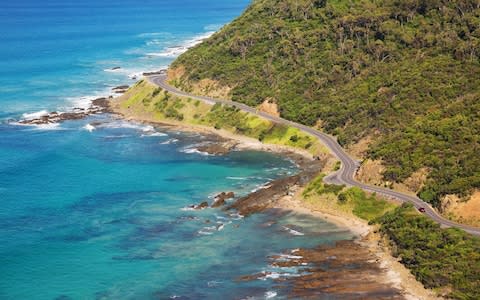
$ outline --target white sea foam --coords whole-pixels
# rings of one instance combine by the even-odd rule
[[[285,230],[289,232],[290,234],[298,236],[302,236],[305,234],[301,232],[300,232],[285,226],[282,226]]]
[[[197,210],[193,207],[184,207],[180,209],[183,211],[193,211]]]
[[[107,128],[115,129],[119,128],[134,129],[143,132],[150,132],[150,128],[154,128],[149,125],[145,125],[133,122],[125,121],[122,120],[118,121],[110,122],[102,124],[102,127]]]
[[[61,108],[64,109],[68,111],[72,110],[74,108],[81,108],[86,109],[90,107],[92,103],[92,101],[98,98],[105,97],[113,96],[115,94],[111,91],[112,87],[108,87],[101,91],[98,91],[92,94],[74,97],[67,97],[66,100],[67,102],[65,106]]]
[[[146,134],[142,134],[141,137],[155,137],[164,136],[168,136],[167,134],[159,132],[154,132],[152,133]]]
[[[267,183],[267,184],[262,185],[255,188],[251,190],[251,194],[252,193],[256,192],[262,189],[267,189],[271,187],[271,184]]]
[[[22,116],[23,119],[27,120],[31,120],[40,118],[49,114],[50,113],[46,110],[43,110],[39,111],[31,113],[24,113]]]
[[[183,153],[190,154],[198,154],[206,156],[209,156],[210,154],[206,152],[199,151],[198,149],[194,148],[190,148],[186,147],[188,148],[184,148],[180,150],[179,151]]]
[[[54,130],[64,130],[64,128],[61,128],[59,123],[48,123],[48,124],[30,125],[26,125],[29,126],[33,126],[31,130],[39,130],[43,131]]]
[[[144,132],[154,132],[155,130],[155,128],[153,126],[149,125],[148,125],[142,128],[143,133]]]
[[[238,213],[232,213],[228,215],[234,220],[239,220],[244,218],[244,216]]]
[[[106,139],[119,139],[123,138],[130,137],[130,135],[107,135],[103,137]]]
[[[273,298],[277,296],[277,292],[273,291],[267,291],[265,294],[265,299],[269,299]]]
[[[149,125],[139,129],[143,132],[145,133],[140,136],[145,137],[152,137],[165,136],[169,136],[166,134],[161,132],[157,132],[153,126]]]
[[[198,234],[203,235],[212,235],[213,233],[214,232],[209,232],[200,230],[199,232],[198,230]]]
[[[304,257],[296,255],[280,254],[278,259],[276,260],[295,260],[293,259],[297,260],[302,258]]]
[[[93,125],[89,124],[88,124],[83,127],[83,128],[88,131],[91,132],[95,130],[96,129]]]
[[[172,138],[174,139],[170,139],[159,144],[164,145],[175,143],[179,141],[178,139]]]
[[[119,73],[123,71],[121,68],[116,69],[110,68],[106,69],[103,70],[103,71],[111,73]]]
[[[137,35],[137,37],[143,38],[158,37],[171,37],[172,35],[171,33],[167,32],[150,32],[146,33],[142,33]]]
[[[266,276],[259,278],[263,280],[270,279],[278,279],[282,277],[286,278],[287,277],[297,277],[301,276],[300,274],[292,273],[288,273],[270,272],[271,273],[264,272]]]
[[[221,281],[209,281],[207,284],[207,286],[211,288],[214,287],[215,287],[221,284],[223,282]]]
[[[184,41],[179,44],[181,45],[175,46],[171,46],[164,49],[163,51],[159,52],[153,52],[147,53],[148,56],[167,57],[171,58],[176,57],[182,54],[188,50],[188,49],[193,47],[201,43],[201,42],[209,37],[215,33],[215,31],[210,31],[203,33],[192,38]]]
[[[227,176],[226,179],[235,180],[246,180],[249,178],[247,177],[241,177]]]

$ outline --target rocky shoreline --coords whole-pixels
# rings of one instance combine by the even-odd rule
[[[321,160],[311,160],[292,152],[284,154],[294,161],[300,167],[300,172],[295,175],[274,180],[268,183],[256,191],[238,199],[232,204],[226,207],[227,210],[235,209],[242,215],[247,216],[271,208],[275,208],[279,207],[278,202],[292,197],[303,187],[319,174],[325,165],[326,162]]]
[[[51,112],[36,118],[21,120],[17,122],[22,125],[38,125],[55,124],[63,122],[69,120],[79,120],[85,118],[90,115],[100,114],[105,113],[111,113],[113,112],[110,106],[110,100],[114,97],[107,98],[104,97],[93,100],[88,108],[75,107],[72,111],[68,112]]]
[[[434,299],[435,297],[426,291],[422,291],[423,287],[414,285],[419,282],[403,282],[404,278],[391,269],[392,263],[385,257],[386,253],[378,254],[382,251],[378,246],[378,241],[371,241],[371,232],[367,225],[362,225],[354,231],[350,224],[348,228],[356,233],[357,237],[352,240],[341,241],[329,246],[320,246],[315,248],[288,250],[284,254],[267,257],[271,266],[279,269],[298,270],[293,276],[263,272],[241,276],[236,280],[243,281],[248,281],[272,279],[278,288],[283,289],[289,298],[313,299],[333,297],[339,297],[343,299]],[[291,212],[285,203],[293,203],[303,189],[325,166],[326,160],[308,158],[295,152],[283,152],[284,155],[296,163],[300,170],[298,174],[271,181],[253,192],[243,197],[235,198],[233,193],[222,192],[215,197],[211,204],[205,201],[189,208],[200,210],[207,208],[220,208],[227,211],[234,210],[245,217],[257,213],[263,213],[272,214],[274,223],[278,214],[282,215]],[[240,144],[225,141],[222,137],[218,141],[207,148],[216,150],[212,153],[223,155],[238,148]]]
[[[295,269],[299,270],[298,274],[286,276],[276,276],[272,273],[266,272],[243,276],[237,279],[243,281],[251,281],[268,277],[273,278],[278,288],[286,290],[289,298],[300,299],[313,299],[333,297],[344,299],[405,299],[403,292],[385,280],[387,271],[381,267],[375,256],[356,242],[347,240],[338,242],[331,246],[322,246],[312,249],[295,249],[283,254],[268,257],[270,265],[278,269]]]
[[[313,249],[297,249],[298,252],[284,254],[298,257],[297,259],[279,262],[276,256],[267,258],[280,267],[301,267],[308,266],[308,271],[294,277],[288,278],[276,279],[276,283],[288,289],[288,294],[294,298],[314,298],[318,297],[340,295],[345,298],[405,299],[401,290],[385,280],[387,270],[381,266],[381,262],[371,253],[365,245],[358,244],[358,240],[340,242],[330,247],[320,247]],[[235,199],[235,195],[231,192],[224,192],[217,195],[210,204],[206,201],[188,208],[199,210],[209,207],[227,210],[234,210],[245,216],[270,210],[276,208],[285,208],[283,203],[290,202],[301,192],[302,188],[323,170],[327,162],[325,158],[315,158],[302,152],[288,150],[286,147],[267,145],[254,141],[235,136],[218,135],[218,131],[175,124],[160,124],[156,122],[136,120],[156,126],[161,125],[187,131],[193,131],[211,136],[207,143],[198,146],[196,150],[213,155],[224,155],[235,150],[252,149],[277,152],[289,158],[298,165],[300,172],[295,175],[271,181],[257,190],[243,197]],[[89,108],[75,108],[70,112],[61,113],[53,112],[37,118],[18,121],[24,125],[37,125],[57,123],[69,120],[78,120],[94,114],[108,113],[121,114],[114,109],[111,103],[114,97],[94,99]],[[251,280],[258,279],[266,274],[251,274],[244,276],[238,280]],[[114,89],[119,93],[124,92],[125,86],[120,86]],[[350,272],[345,270],[351,268]]]

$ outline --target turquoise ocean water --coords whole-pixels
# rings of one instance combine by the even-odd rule
[[[44,111],[64,110],[88,104],[89,99],[109,94],[113,86],[132,83],[139,73],[164,67],[186,48],[239,15],[248,4],[247,0],[130,1],[47,1],[19,0],[0,4],[0,299],[203,299],[282,298],[285,293],[272,279],[283,276],[292,276],[297,270],[274,268],[267,256],[302,247],[310,247],[352,237],[348,233],[328,223],[293,214],[279,215],[269,213],[243,218],[235,213],[212,209],[193,211],[185,207],[211,198],[220,191],[233,191],[238,195],[244,195],[272,179],[294,173],[296,169],[292,163],[276,155],[252,151],[234,152],[224,156],[207,156],[194,150],[205,139],[201,136],[123,121],[109,115],[101,115],[78,121],[69,121],[55,126],[39,127],[19,126],[9,121]],[[274,274],[252,282],[238,282],[237,277],[264,271]],[[86,123],[98,122],[95,131],[85,130]]]

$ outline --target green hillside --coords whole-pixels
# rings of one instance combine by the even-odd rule
[[[370,147],[368,154],[372,159],[382,159],[386,165],[385,180],[401,182],[421,167],[427,167],[430,171],[427,184],[419,193],[420,197],[436,205],[444,194],[469,195],[475,187],[480,189],[480,86],[480,2],[475,0],[378,0],[351,1],[309,0],[257,0],[237,19],[206,41],[185,53],[173,63],[172,68],[185,67],[185,73],[179,78],[174,78],[173,83],[186,90],[192,90],[193,85],[202,79],[213,79],[221,86],[231,87],[230,98],[254,106],[269,98],[278,103],[282,117],[309,125],[319,124],[326,131],[336,135],[342,145],[352,144],[367,136],[373,136],[374,143]]]

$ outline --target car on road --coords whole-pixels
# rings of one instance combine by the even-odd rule
[[[423,213],[425,213],[425,211],[426,211],[424,207],[419,207],[418,210]]]

